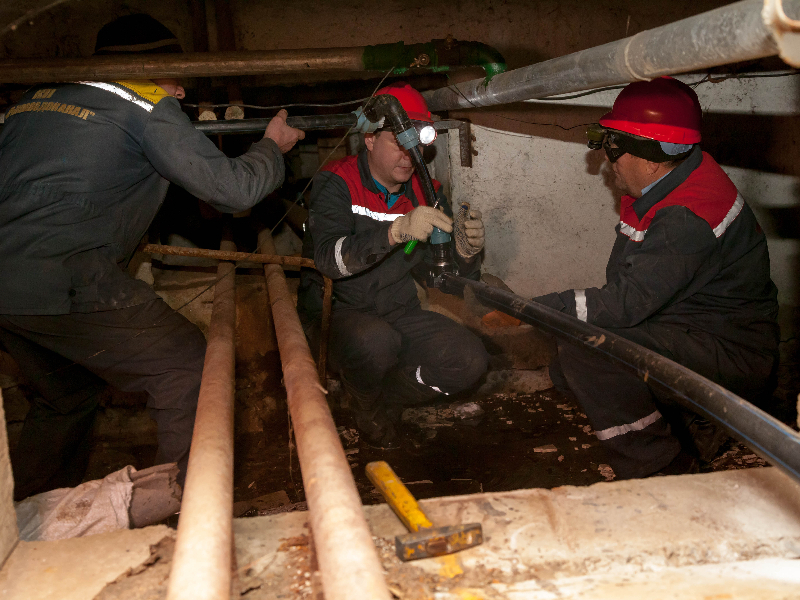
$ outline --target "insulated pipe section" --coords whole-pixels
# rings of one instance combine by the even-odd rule
[[[385,582],[382,567],[363,513],[361,502],[333,420],[297,313],[282,270],[278,265],[265,266],[265,274],[282,365],[290,412],[294,430],[313,536],[326,600],[390,600],[391,596]],[[258,235],[259,248],[270,255],[276,253],[269,229]]]
[[[478,79],[422,93],[430,110],[437,111],[503,104],[649,79],[743,61],[759,59],[777,54],[778,48],[774,35],[762,18],[763,0],[745,0],[666,25],[639,33],[631,37],[497,75],[487,84],[484,79]],[[784,8],[791,16],[800,13],[800,0],[784,0]]]
[[[800,482],[800,435],[747,401],[696,373],[652,351],[610,332],[506,291],[446,273],[443,277],[449,290],[461,290],[467,285],[483,303],[565,340],[601,354],[610,360],[636,373],[646,381],[671,394],[687,408],[722,425],[735,437],[771,463],[779,467],[796,480]]]
[[[234,264],[221,261],[218,268],[208,340],[175,547],[166,600],[229,600],[231,592],[233,479],[233,431],[235,308]],[[235,244],[224,241],[221,246],[222,251],[235,251]]]

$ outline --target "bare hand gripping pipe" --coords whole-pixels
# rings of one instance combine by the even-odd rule
[[[310,522],[326,600],[390,600],[391,596],[384,580],[382,567],[363,513],[361,502],[333,420],[298,316],[281,267],[267,264],[265,273],[283,371],[309,512]],[[259,248],[265,253],[274,254],[275,250],[269,230],[263,230],[258,237]]]
[[[481,302],[567,341],[603,355],[607,359],[636,373],[648,383],[668,392],[687,408],[722,425],[734,437],[745,444],[767,461],[780,468],[796,481],[800,481],[800,435],[749,402],[687,368],[652,351],[608,331],[509,292],[446,273],[444,278],[450,292],[469,286]]]

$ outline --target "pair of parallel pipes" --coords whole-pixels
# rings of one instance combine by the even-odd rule
[[[491,81],[477,80],[425,93],[432,111],[494,105],[549,96],[707,68],[740,61],[753,60],[777,54],[784,35],[797,35],[762,18],[762,11],[772,5],[772,14],[800,13],[800,0],[790,0],[783,7],[778,0],[747,0],[608,44],[497,76]],[[285,328],[292,342],[285,342],[286,352],[302,357],[287,381],[291,381],[290,406],[297,434],[298,448],[326,598],[390,598],[366,526],[351,475],[324,402],[324,396],[312,369],[305,340],[299,341],[303,331],[294,325]],[[212,509],[217,514],[194,517],[190,526],[187,514],[201,512],[193,507],[194,497],[207,493],[192,473],[192,465],[203,465],[201,446],[210,445],[209,462],[213,464],[215,439],[207,440],[203,431],[196,431],[182,516],[185,530],[196,529],[195,543],[183,542],[179,526],[179,547],[170,585],[170,600],[181,598],[227,599],[230,592],[230,555],[200,563],[192,550],[209,544],[231,547],[231,536],[214,536],[203,527],[203,520],[212,517],[216,523],[231,522],[231,507],[224,503]],[[334,473],[341,485],[340,498],[332,499],[320,488]],[[273,267],[265,267],[271,280],[270,290],[284,305],[285,295]],[[229,62],[217,74],[231,75],[246,72],[246,64]],[[342,527],[355,529],[348,547],[332,542],[343,533]],[[228,571],[227,585],[210,586],[209,582],[219,571]],[[529,311],[516,299],[505,299],[517,303],[512,313],[524,317]],[[295,315],[293,307],[281,310],[281,320]],[[232,380],[218,388],[221,395],[234,385]],[[180,588],[185,585],[195,590],[191,595],[182,594]],[[211,382],[205,386],[208,394],[214,394]],[[220,480],[229,481],[230,474],[219,474]],[[796,434],[785,432],[793,443]],[[296,360],[292,355],[285,358],[285,363]],[[499,301],[494,305],[501,308],[507,303]],[[555,317],[546,315],[542,324]],[[770,434],[770,427],[760,433]]]

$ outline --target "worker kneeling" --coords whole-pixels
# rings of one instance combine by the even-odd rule
[[[700,150],[701,109],[694,90],[673,78],[666,77],[630,84],[619,95],[612,110],[589,130],[590,147],[604,149],[617,186],[623,192],[616,240],[607,265],[605,286],[541,296],[534,300],[608,330],[667,357],[761,406],[770,399],[778,355],[777,290],[770,278],[767,241],[751,209],[713,158]],[[657,473],[674,474],[698,471],[699,460],[710,460],[726,437],[722,429],[676,406],[669,398],[658,395],[642,378],[606,361],[603,357],[568,344],[559,344],[558,360],[550,369],[555,384],[569,388],[582,406],[609,455],[609,461],[619,478],[642,477]]]
[[[380,448],[398,447],[396,429],[404,406],[430,401],[439,395],[456,394],[474,384],[487,369],[487,354],[479,339],[462,326],[441,315],[421,308],[411,271],[424,267],[423,258],[431,248],[423,242],[410,254],[403,253],[403,244],[409,240],[428,241],[435,227],[449,233],[453,231],[452,213],[437,181],[433,184],[444,212],[427,205],[408,151],[399,145],[392,130],[384,129],[365,134],[365,149],[357,156],[350,156],[330,164],[315,176],[311,195],[309,220],[304,242],[304,256],[313,258],[319,271],[334,280],[329,349],[331,368],[339,373],[345,391],[349,394],[357,426],[370,445]],[[463,235],[455,236],[456,261],[461,276],[478,278],[484,235],[480,212],[473,211],[457,225]],[[322,280],[318,273],[308,270],[302,274],[297,307],[311,338],[318,327],[322,305]],[[399,100],[412,122],[432,123],[431,115],[421,95],[407,84],[396,84],[379,90],[377,94],[390,94]]]

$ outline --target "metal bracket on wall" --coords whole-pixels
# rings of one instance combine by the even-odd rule
[[[462,167],[472,168],[472,156],[478,153],[473,151],[472,144],[473,139],[471,133],[470,122],[451,119],[434,121],[434,126],[437,131],[446,130],[457,129],[459,137],[460,161]]]

